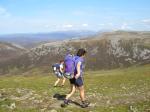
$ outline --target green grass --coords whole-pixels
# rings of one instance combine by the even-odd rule
[[[142,112],[146,112],[150,111],[150,65],[146,65],[139,67],[133,67],[122,69],[109,70],[91,71],[86,71],[84,77],[85,83],[85,87],[87,99],[91,102],[92,106],[88,108],[83,109],[74,105],[71,105],[66,108],[60,108],[60,104],[62,101],[52,98],[54,94],[58,93],[63,94],[68,93],[70,88],[69,85],[69,81],[67,81],[64,88],[57,87],[59,88],[53,88],[53,85],[56,79],[56,77],[51,73],[43,73],[37,69],[32,70],[24,74],[27,74],[22,76],[13,74],[12,76],[0,76],[0,91],[1,95],[0,100],[0,112],[12,111],[17,112],[36,112],[41,110],[46,111],[53,109],[62,112],[71,111],[82,112],[86,112],[90,111],[95,112],[135,112],[133,111]],[[20,101],[13,99],[9,96],[20,98],[29,94],[29,97]],[[79,97],[79,93],[78,92],[71,98],[80,103]],[[14,109],[7,108],[6,105],[9,106],[15,102],[16,106]],[[42,100],[42,103],[34,103],[38,100]],[[22,92],[17,92],[18,90]],[[32,94],[29,93],[32,92]]]

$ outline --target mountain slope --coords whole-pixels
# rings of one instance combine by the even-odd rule
[[[24,48],[18,45],[9,43],[0,42],[0,75],[3,69],[5,72],[5,69],[7,69],[12,66],[16,66],[16,64],[12,62],[15,60],[17,64],[19,60],[17,59],[19,58],[26,53],[27,53],[27,50]]]
[[[21,55],[26,52],[26,49],[18,45],[14,44],[7,43],[1,42],[0,43],[0,62],[9,60],[17,57]]]
[[[70,51],[74,53],[75,54],[78,49],[81,48],[85,48],[87,51],[86,61],[85,66],[86,64],[86,69],[96,70],[99,69],[109,69],[121,67],[126,67],[134,65],[141,65],[150,63],[150,32],[128,32],[118,31],[114,32],[108,32],[94,36],[90,38],[86,38],[66,40],[59,41],[42,44],[36,47],[31,49],[27,52],[13,60],[9,61],[8,60],[6,65],[4,62],[6,70],[7,68],[10,64],[13,68],[14,66],[26,68],[32,67],[47,66],[51,66],[53,63],[60,62],[58,61],[64,59],[64,56]]]
[[[67,41],[54,42],[41,45],[35,48],[31,49],[30,53],[32,54],[32,60],[36,61],[37,64],[45,65],[51,64],[58,60],[62,59],[68,50],[75,52],[80,48],[84,48],[88,51],[87,58],[87,67],[92,69],[97,68],[97,69],[104,68],[112,68],[128,66],[135,64],[143,64],[150,63],[150,32],[128,32],[116,31],[118,32],[103,33],[105,34],[95,36],[91,38],[85,39],[79,39]]]

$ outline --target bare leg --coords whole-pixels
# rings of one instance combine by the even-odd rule
[[[62,85],[63,86],[65,84],[66,78],[64,77],[63,77],[61,86]]]
[[[80,96],[82,103],[81,107],[84,108],[85,108],[89,106],[90,102],[86,101],[85,102],[85,97],[84,86],[82,86],[78,88],[80,92]]]
[[[71,84],[72,86],[71,90],[72,90],[66,97],[63,104],[61,104],[61,107],[64,107],[69,104],[69,100],[68,99],[75,93],[76,89],[75,85]]]
[[[85,101],[85,97],[84,86],[80,86],[82,87],[78,87],[79,91],[80,91],[80,95],[81,101]]]
[[[72,91],[72,89],[74,85],[72,84],[70,84],[70,90],[67,95],[71,93]]]
[[[54,86],[57,86],[60,80],[60,78],[58,78],[55,83]]]
[[[71,91],[66,97],[67,100],[75,93],[76,89],[75,85],[72,85]]]

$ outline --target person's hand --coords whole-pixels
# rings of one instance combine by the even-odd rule
[[[79,77],[78,73],[75,77],[75,79],[78,79]]]

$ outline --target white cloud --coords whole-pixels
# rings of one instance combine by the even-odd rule
[[[150,19],[146,19],[142,20],[142,23],[149,24],[150,24]]]
[[[63,25],[63,28],[72,28],[74,26],[71,24],[67,24]]]
[[[131,30],[132,29],[131,26],[128,25],[130,24],[124,23],[121,25],[121,30]]]
[[[0,6],[0,17],[9,17],[10,15],[10,13],[4,8]]]
[[[127,25],[127,23],[123,23],[121,27],[122,30],[126,29]]]
[[[108,23],[109,26],[113,26],[113,23],[109,22],[111,23]]]
[[[52,26],[48,25],[44,25],[45,28],[50,28]]]
[[[104,26],[106,24],[99,24],[99,26]]]
[[[141,21],[143,22],[150,22],[150,19],[145,19],[143,20]]]
[[[82,24],[83,27],[88,27],[90,25],[86,24]]]

